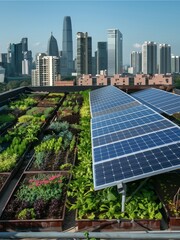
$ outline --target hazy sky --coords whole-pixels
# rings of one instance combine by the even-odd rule
[[[123,33],[123,60],[124,64],[130,63],[130,53],[134,50],[141,50],[140,45],[145,41],[154,41],[158,43],[166,43],[171,44],[173,55],[180,55],[180,1],[124,1],[112,1],[94,0],[90,1],[84,0],[83,1],[69,0],[64,1],[58,0],[54,1],[47,0],[35,1],[31,0],[11,1],[4,1],[0,0],[0,53],[7,52],[8,43],[19,43],[23,37],[28,37],[29,45],[29,50],[32,50],[33,56],[39,52],[46,52],[48,40],[52,32],[58,43],[59,50],[62,50],[62,36],[63,20],[64,16],[70,16],[72,22],[73,40],[74,50],[76,49],[76,32],[88,32],[88,35],[92,37],[93,47],[93,56],[98,41],[107,41],[107,29],[112,28],[117,28]],[[74,58],[77,52],[74,51]]]

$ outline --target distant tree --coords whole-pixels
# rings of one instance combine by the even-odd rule
[[[6,90],[6,84],[2,83],[0,83],[0,92],[5,92]]]
[[[31,84],[31,80],[23,80],[25,81],[21,81],[20,86],[21,87],[26,86],[30,86]]]
[[[14,88],[18,88],[20,84],[18,80],[11,80],[13,81],[9,81],[6,86],[7,88],[7,90],[14,89]]]

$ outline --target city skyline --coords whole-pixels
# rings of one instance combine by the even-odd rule
[[[177,30],[178,17],[180,6],[180,2],[176,1],[99,1],[43,1],[1,1],[1,8],[0,25],[1,29],[0,44],[0,53],[6,53],[9,43],[18,43],[23,38],[28,38],[29,48],[33,53],[33,57],[38,53],[42,53],[47,51],[47,44],[51,31],[57,40],[59,50],[62,50],[62,38],[63,22],[64,16],[70,16],[72,23],[73,42],[74,52],[73,57],[76,57],[76,49],[77,45],[76,36],[77,32],[88,32],[88,35],[92,37],[92,52],[94,57],[94,52],[97,48],[97,42],[107,41],[107,30],[111,28],[119,29],[123,35],[123,64],[130,64],[130,55],[132,51],[141,51],[141,45],[146,41],[153,41],[159,44],[167,43],[171,45],[171,52],[175,55],[180,55],[180,36]]]

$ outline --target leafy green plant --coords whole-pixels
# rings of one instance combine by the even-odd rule
[[[26,208],[22,210],[18,213],[17,219],[18,218],[19,220],[34,219],[36,218],[36,215],[34,209],[35,208]]]
[[[70,143],[70,151],[72,152],[74,149],[76,142],[76,137],[74,135]]]
[[[66,122],[57,122],[59,121],[55,122],[51,123],[51,124],[48,129],[50,129],[56,132],[57,133],[61,132],[62,131],[68,130],[69,128],[69,123],[65,121]]]
[[[33,98],[29,97],[21,96],[21,99],[20,100],[16,100],[16,101],[10,103],[10,108],[13,109],[17,109],[22,110],[22,111],[27,109],[29,107],[37,103],[37,102],[38,101]]]
[[[15,154],[10,154],[9,152],[5,151],[3,151],[0,155],[0,172],[4,172],[9,171],[15,166],[17,158],[17,154],[13,153]]]
[[[61,175],[54,175],[48,176],[44,174],[39,174],[39,176],[33,178],[28,181],[28,183],[23,183],[18,191],[17,190],[16,196],[18,200],[30,202],[28,203],[33,204],[35,200],[40,199],[44,199],[42,200],[48,201],[52,199],[60,199],[62,195],[63,179],[65,178]]]
[[[16,118],[15,117],[14,115],[9,113],[10,114],[0,114],[0,125],[4,123],[7,123],[12,121]]]
[[[41,168],[41,167],[43,164],[44,159],[46,155],[45,152],[39,152],[35,153],[35,162],[34,163],[35,167],[40,168]]]

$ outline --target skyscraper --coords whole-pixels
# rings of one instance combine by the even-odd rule
[[[53,56],[46,56],[46,54],[42,53],[36,55],[36,70],[32,70],[32,85],[35,86],[53,86],[56,78],[59,73],[59,57]]]
[[[78,32],[77,35],[77,56],[76,63],[77,71],[77,75],[87,74],[91,74],[92,72],[92,38],[88,35],[87,31],[86,33]]]
[[[70,16],[66,16],[64,17],[63,26],[63,34],[62,49],[61,66],[61,75],[64,76],[71,76],[71,75],[73,71],[73,48],[72,33],[72,29],[71,20]]]
[[[159,67],[159,73],[162,74],[171,73],[171,46],[167,44],[160,44],[159,47],[160,58],[158,59],[160,60]]]
[[[21,42],[22,44],[22,51],[24,52],[28,51],[28,38],[22,38]]]
[[[24,52],[23,53],[22,68],[22,74],[27,75],[31,75],[32,65],[32,52],[30,51],[26,51]]]
[[[97,45],[97,74],[99,74],[102,69],[104,71],[107,70],[107,42],[98,42]]]
[[[30,75],[32,66],[32,52],[30,51],[28,51],[28,38],[22,38],[21,42],[16,44],[9,44],[7,56],[7,60],[6,69],[7,76],[13,76],[11,77],[19,76],[24,75],[22,74]]]
[[[15,43],[11,44],[10,43],[8,50],[7,61],[9,64],[8,75],[11,76],[18,76],[22,75],[22,62],[23,58],[22,47],[22,43],[13,44]]]
[[[132,50],[131,57],[131,66],[133,69],[133,74],[141,73],[142,69],[142,54],[141,52],[133,51]]]
[[[57,41],[51,32],[51,37],[49,39],[47,47],[47,55],[50,56],[54,56],[59,57],[59,54]]]
[[[171,73],[180,73],[180,57],[178,56],[173,56],[172,54],[171,59]]]
[[[157,73],[157,44],[154,42],[146,41],[142,46],[142,72],[145,74],[153,74]]]
[[[123,71],[123,36],[121,32],[117,29],[108,29],[108,74],[109,76],[113,76],[115,74],[122,73]]]

